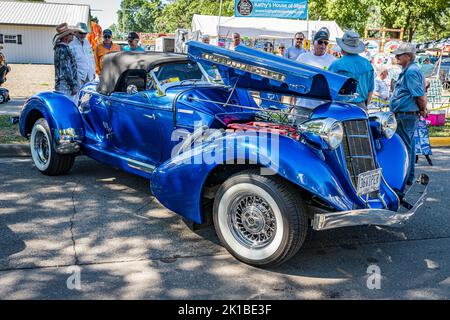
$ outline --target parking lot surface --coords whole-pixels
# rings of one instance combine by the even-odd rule
[[[450,222],[448,192],[448,182],[450,178],[450,149],[436,149],[433,156],[434,166],[430,167],[424,159],[420,158],[418,170],[430,174],[431,184],[427,201],[412,220],[402,229],[371,227],[358,227],[310,233],[304,246],[294,258],[281,266],[265,270],[252,267],[237,261],[220,245],[212,227],[195,232],[187,228],[180,217],[161,206],[152,195],[149,181],[111,168],[84,157],[77,158],[75,166],[69,175],[60,177],[47,177],[40,174],[28,158],[0,158],[0,299],[363,299],[450,299]],[[380,275],[379,287],[373,280],[372,268],[378,268]],[[79,275],[79,287],[70,286],[74,274]]]

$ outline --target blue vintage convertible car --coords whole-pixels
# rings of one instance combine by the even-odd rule
[[[233,51],[192,41],[186,55],[159,53],[119,53],[106,56],[101,81],[88,84],[81,89],[78,106],[61,94],[50,92],[41,93],[27,100],[20,118],[20,129],[23,136],[29,138],[33,161],[38,170],[47,175],[68,174],[77,155],[84,155],[150,180],[153,193],[163,205],[197,225],[213,223],[220,241],[235,257],[249,264],[263,267],[282,263],[292,257],[303,244],[309,226],[318,231],[360,225],[400,226],[412,216],[423,202],[427,191],[428,177],[421,174],[414,185],[406,190],[405,180],[408,158],[406,148],[397,134],[395,117],[390,113],[369,114],[350,103],[357,85],[354,80],[245,47],[239,47]]]

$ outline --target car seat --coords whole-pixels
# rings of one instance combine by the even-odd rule
[[[131,69],[133,70],[128,70],[124,72],[119,80],[115,91],[122,92],[127,92],[127,90],[128,86],[133,85],[137,86],[138,91],[142,91],[146,90],[146,85],[147,75],[145,70],[141,69]]]

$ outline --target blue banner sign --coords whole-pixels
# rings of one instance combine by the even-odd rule
[[[308,16],[308,0],[235,0],[235,17],[254,17],[275,18],[298,19],[306,20]]]

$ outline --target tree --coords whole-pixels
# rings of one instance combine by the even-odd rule
[[[158,32],[173,32],[178,28],[190,28],[192,23],[193,14],[214,15],[219,15],[220,1],[216,0],[177,0],[172,3],[168,4],[163,8],[161,13],[156,22]],[[225,16],[232,16],[234,13],[234,0],[223,0],[222,15]]]
[[[417,33],[419,39],[423,40],[424,38],[437,39],[444,35],[449,29],[449,23],[448,16],[450,12],[448,0],[418,0],[412,1],[394,0],[376,1],[380,7],[383,21],[386,27],[404,28],[405,32],[405,36],[404,40],[411,42]]]
[[[123,0],[121,4],[121,9],[117,12],[118,16],[118,27],[120,31],[125,31],[125,33],[130,31],[141,32],[155,32],[155,19],[159,16],[161,9],[161,0]]]
[[[364,29],[369,26],[404,29],[405,41],[432,39],[438,39],[448,35],[450,30],[450,21],[449,17],[450,11],[448,0],[418,0],[412,1],[394,0],[310,0],[309,5],[310,15],[310,19],[334,20],[344,29],[354,29],[363,35]]]

